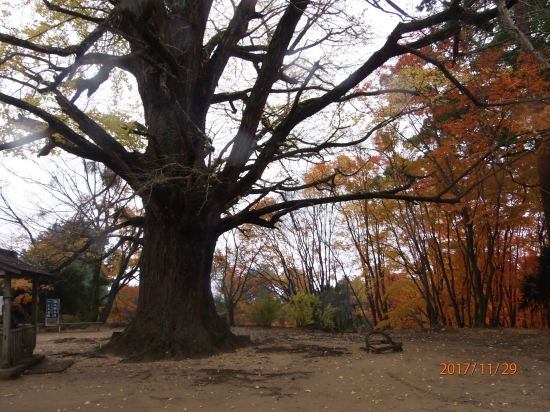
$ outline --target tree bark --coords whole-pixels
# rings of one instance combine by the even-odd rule
[[[113,339],[106,350],[114,354],[129,355],[130,360],[138,360],[208,356],[221,350],[242,346],[241,341],[231,333],[229,329],[216,313],[210,282],[210,274],[217,237],[206,223],[206,219],[202,220],[197,219],[191,224],[168,218],[158,219],[151,211],[146,211],[145,239],[140,266],[140,288],[135,319],[119,338]]]

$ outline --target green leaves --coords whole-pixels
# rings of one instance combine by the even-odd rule
[[[272,323],[279,317],[279,312],[282,306],[281,301],[277,298],[273,297],[270,293],[265,290],[262,290],[258,301],[252,304],[247,314],[248,319],[252,322],[260,326],[271,327]]]

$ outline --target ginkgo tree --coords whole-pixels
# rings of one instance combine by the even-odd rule
[[[321,161],[339,151],[364,144],[377,126],[361,120],[354,100],[388,92],[384,90],[356,91],[356,87],[395,57],[411,53],[454,36],[462,28],[489,32],[498,10],[484,1],[438,3],[429,13],[414,19],[390,1],[386,10],[402,18],[377,50],[367,55],[363,46],[372,43],[364,23],[347,10],[361,5],[370,13],[383,8],[378,1],[312,0],[243,0],[239,2],[206,0],[31,0],[22,2],[26,15],[33,14],[21,25],[8,26],[0,32],[3,128],[10,127],[15,140],[4,139],[1,150],[41,141],[40,156],[59,150],[104,164],[128,183],[144,203],[144,242],[140,263],[139,303],[134,321],[111,346],[117,352],[139,358],[204,355],[240,342],[216,315],[210,282],[211,267],[217,239],[222,233],[246,223],[272,228],[288,212],[311,205],[370,198],[386,198],[441,202],[455,201],[447,188],[418,194],[407,192],[417,177],[405,173],[392,188],[368,191],[361,189],[350,194],[312,198],[292,197],[288,194],[329,181],[340,173],[336,170],[321,181],[303,183],[296,179],[296,168],[307,161]],[[100,92],[122,88],[126,77],[137,83],[137,96],[129,104],[137,104],[143,115],[120,110],[111,99],[109,107],[101,106]],[[264,207],[255,207],[270,192],[276,201]],[[8,13],[14,5],[3,1],[2,10]],[[380,123],[392,121],[391,115]]]

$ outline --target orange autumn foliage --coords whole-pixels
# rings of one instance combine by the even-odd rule
[[[108,318],[107,323],[124,324],[128,324],[133,317],[137,306],[137,300],[139,292],[139,286],[130,286],[126,285],[118,292]]]

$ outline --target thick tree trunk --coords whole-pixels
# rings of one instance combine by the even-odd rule
[[[211,289],[210,278],[211,265],[217,238],[205,223],[195,222],[191,225],[179,223],[173,219],[160,220],[148,211],[146,215],[145,237],[140,269],[140,286],[136,316],[133,321],[120,337],[114,339],[106,349],[116,354],[130,355],[130,360],[194,357],[210,355],[220,350],[242,346],[238,338],[234,336],[217,314]]]

